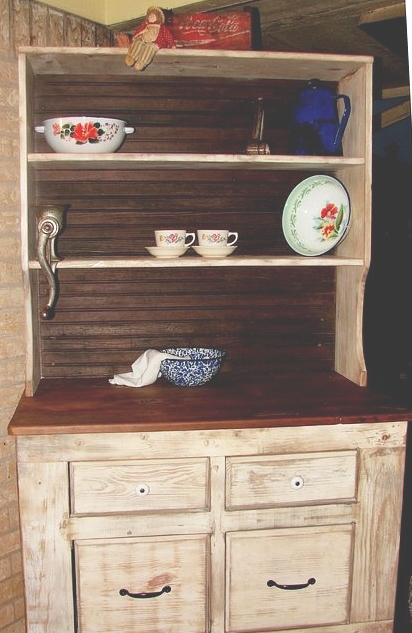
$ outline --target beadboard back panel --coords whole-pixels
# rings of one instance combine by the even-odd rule
[[[271,154],[284,154],[290,152],[290,127],[291,105],[305,81],[267,80],[220,81],[216,79],[196,78],[190,81],[173,77],[170,82],[136,73],[136,77],[119,78],[96,76],[89,77],[87,84],[82,76],[71,75],[66,81],[64,76],[46,75],[36,80],[35,103],[35,123],[40,124],[44,119],[68,115],[107,116],[126,120],[129,126],[135,126],[136,132],[128,137],[122,148],[121,152],[177,152],[240,154],[245,153],[247,143],[252,140],[256,102],[259,97],[264,98],[264,138],[270,146]],[[48,151],[43,135],[37,135],[35,151]]]
[[[334,271],[328,267],[303,269],[298,276],[294,269],[236,268],[187,268],[59,270],[60,294],[54,319],[40,322],[43,377],[105,376],[130,370],[130,365],[145,349],[184,346],[218,347],[228,352],[221,371],[250,372],[264,370],[289,371],[296,367],[309,371],[333,369],[334,345]],[[40,293],[47,293],[46,284],[41,280]]]
[[[129,370],[131,364],[145,349],[193,345],[220,347],[229,352],[222,371],[252,371],[263,368],[283,370],[301,362],[310,369],[333,369],[334,337],[335,270],[329,268],[295,269],[236,268],[59,270],[59,296],[53,320],[39,322],[42,377],[103,376]],[[197,169],[191,166],[185,169],[96,169],[45,164],[36,168],[36,204],[70,204],[64,229],[57,243],[60,257],[147,256],[146,246],[153,245],[155,228],[183,228],[190,232],[203,228],[224,228],[239,232],[237,255],[288,255],[292,253],[283,236],[281,224],[283,206],[292,188],[310,173],[295,171]],[[276,155],[290,152],[290,106],[302,81],[219,81],[211,79],[165,81],[136,74],[135,81],[95,76],[87,84],[82,76],[38,76],[35,88],[35,124],[55,115],[86,114],[124,118],[136,131],[125,139],[121,152],[188,152],[244,154],[252,135],[257,97],[265,98],[264,139]],[[35,152],[49,152],[42,133],[34,135]],[[49,291],[42,273],[38,272],[40,305]],[[184,258],[199,257],[190,249]]]

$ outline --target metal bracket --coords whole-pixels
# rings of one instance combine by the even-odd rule
[[[41,319],[48,319],[52,318],[55,303],[57,298],[58,290],[58,285],[56,269],[57,263],[62,259],[57,255],[56,248],[56,239],[61,232],[63,227],[65,212],[71,205],[43,205],[35,207],[37,222],[37,257],[40,265],[46,276],[49,286],[49,297],[46,305],[40,312]]]

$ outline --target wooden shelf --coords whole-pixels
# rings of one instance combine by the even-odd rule
[[[236,256],[217,258],[192,257],[187,255],[178,258],[170,259],[158,259],[154,257],[107,257],[69,258],[61,260],[57,265],[57,269],[83,269],[112,268],[155,268],[214,267],[229,267],[233,266],[242,267],[256,267],[316,266],[364,266],[362,259],[345,257],[331,256],[324,257],[278,256],[274,257],[268,256]],[[36,260],[29,260],[29,269],[40,269],[40,263]]]
[[[306,80],[312,76],[315,64],[318,79],[329,81],[339,81],[344,77],[355,73],[366,64],[371,62],[373,58],[365,56],[327,55],[315,53],[289,53],[250,51],[233,51],[194,49],[161,49],[157,55],[155,62],[145,69],[144,73],[138,73],[123,62],[127,49],[99,47],[21,47],[20,52],[25,53],[35,75],[64,75],[105,76],[114,75],[120,80],[143,82],[153,77],[183,78],[202,77],[232,79],[261,79],[270,78]]]
[[[29,153],[27,162],[38,169],[54,167],[52,169],[72,169],[79,165],[84,169],[93,170],[130,168],[136,165],[139,169],[166,168],[191,169],[195,168],[210,169],[216,168],[229,170],[243,168],[249,170],[311,170],[335,171],[349,167],[355,167],[366,163],[362,157],[329,157],[281,155],[257,156],[253,155],[229,154],[198,154],[120,153],[85,154],[47,153]]]

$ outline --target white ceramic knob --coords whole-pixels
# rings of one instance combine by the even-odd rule
[[[140,483],[136,486],[135,490],[136,494],[141,497],[146,496],[150,493],[150,488],[148,484],[144,483]]]
[[[302,477],[298,476],[296,476],[291,479],[290,484],[293,489],[297,490],[301,489],[304,485],[304,481]]]

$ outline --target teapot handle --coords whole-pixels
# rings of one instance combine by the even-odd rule
[[[351,104],[350,99],[347,95],[341,94],[335,95],[335,99],[343,99],[344,105],[344,111],[340,122],[337,130],[334,142],[334,147],[335,151],[341,147],[342,139],[351,111]]]

